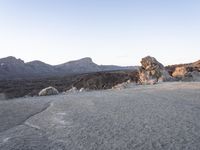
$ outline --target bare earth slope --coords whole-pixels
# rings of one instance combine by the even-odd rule
[[[111,90],[90,92],[86,92],[77,94],[62,95],[49,97],[43,97],[24,99],[20,99],[4,102],[0,102],[0,149],[3,150],[88,150],[98,149],[105,150],[115,149],[120,150],[138,150],[142,149],[159,150],[164,149],[179,150],[189,150],[187,149],[200,150],[200,83],[191,83],[167,83],[150,86],[137,86],[119,91]],[[34,108],[34,112],[27,109],[31,104]],[[19,104],[27,100],[27,103]],[[6,129],[5,125],[10,127]],[[11,112],[15,110],[15,113]]]

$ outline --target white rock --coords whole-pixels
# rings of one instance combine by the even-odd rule
[[[128,80],[127,81],[128,84],[132,82],[131,81],[130,79]]]
[[[48,87],[44,89],[41,90],[38,95],[41,96],[55,95],[59,94],[58,90],[56,88],[49,86],[51,87]]]
[[[86,89],[82,88],[78,91],[80,92],[84,92],[85,90]]]
[[[74,93],[79,92],[77,88],[75,87],[73,87],[69,90],[65,92],[68,93]]]

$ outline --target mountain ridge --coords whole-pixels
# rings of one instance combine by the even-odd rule
[[[124,67],[112,65],[98,65],[95,63],[93,61],[90,57],[87,57],[76,60],[74,60],[57,65],[51,65],[46,63],[39,60],[30,61],[25,63],[22,59],[18,59],[12,56],[7,56],[9,57],[1,58],[0,61],[0,80],[6,79],[10,80],[14,79],[35,78],[51,77],[56,76],[62,76],[74,74],[78,74],[96,72],[108,71],[121,70],[134,70],[138,68],[134,66],[132,66]]]

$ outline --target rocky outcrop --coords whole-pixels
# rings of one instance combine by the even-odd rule
[[[170,75],[174,77],[176,81],[199,81],[200,79],[200,60],[192,63],[183,64],[179,64],[168,66],[165,67],[167,71],[168,71]]]
[[[148,57],[142,58],[141,63],[142,65],[139,70],[139,82],[142,84],[154,84],[158,82],[168,81],[172,80],[172,78],[169,74],[165,69],[164,66],[153,57],[149,56],[146,56]]]
[[[182,66],[183,67],[176,67],[174,73],[173,71],[172,76],[178,78],[186,76],[186,75],[188,72],[186,67]]]
[[[114,86],[120,83],[126,82],[127,80],[131,79],[132,82],[137,83],[138,79],[138,71],[114,71],[110,72],[105,72],[97,73],[93,73],[78,75],[59,77],[47,78],[24,80],[0,80],[0,93],[4,93],[7,99],[15,98],[19,97],[23,97],[27,95],[30,96],[37,96],[41,89],[43,89],[50,86],[48,85],[50,85],[56,88],[60,93],[65,92],[63,93],[67,94],[67,90],[71,89],[72,87],[76,87],[79,91],[84,89],[84,91],[108,89],[110,89]]]
[[[48,87],[46,88],[41,90],[38,95],[40,96],[44,96],[55,95],[59,94],[58,90],[56,88],[52,87]]]
[[[182,64],[170,65],[165,67],[165,68],[169,73],[172,77],[173,75],[174,71],[175,72],[179,72],[180,69],[182,70],[185,69],[188,71],[186,72],[194,72],[195,71],[200,72],[200,60],[192,63]],[[174,75],[175,77],[176,75],[177,74]],[[183,68],[180,67],[185,67]],[[177,67],[177,71],[176,69]]]
[[[176,67],[175,70],[172,74],[173,77],[177,79],[175,80],[188,81],[199,81],[200,79],[200,72],[192,67],[190,66],[182,66],[180,67]]]

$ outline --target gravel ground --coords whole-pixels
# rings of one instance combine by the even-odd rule
[[[191,82],[189,83],[167,83],[150,86],[135,86],[122,90],[111,90],[87,92],[72,94],[47,97],[26,98],[0,102],[0,150],[114,150],[166,150],[200,150],[200,83]]]

